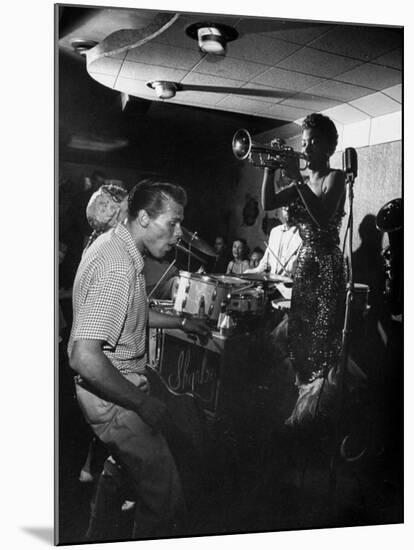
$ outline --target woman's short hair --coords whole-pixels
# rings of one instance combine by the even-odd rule
[[[332,120],[328,117],[324,115],[317,113],[313,113],[305,117],[302,123],[302,129],[315,129],[319,131],[326,141],[329,147],[330,156],[335,152],[337,146],[338,140],[338,133],[335,125]]]
[[[181,186],[167,182],[147,179],[140,182],[133,187],[129,194],[128,201],[128,215],[135,220],[140,210],[144,210],[148,213],[150,217],[155,218],[165,210],[165,203],[171,199],[185,208],[187,201],[187,195],[185,190]]]

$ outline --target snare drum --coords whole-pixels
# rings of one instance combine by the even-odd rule
[[[238,314],[262,314],[264,307],[264,294],[263,290],[255,289],[249,289],[232,295],[228,308],[231,312]]]
[[[204,310],[206,315],[211,319],[216,321],[220,313],[221,302],[227,299],[231,292],[231,285],[220,281],[210,276],[196,273],[192,273],[185,271],[180,271],[176,285],[174,301],[174,310],[179,313],[186,313],[190,315],[198,315],[200,311],[200,304],[204,301]]]

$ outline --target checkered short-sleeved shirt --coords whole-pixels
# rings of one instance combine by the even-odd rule
[[[73,323],[68,348],[69,355],[76,340],[93,339],[104,341],[103,350],[111,362],[121,373],[144,372],[146,363],[145,348],[145,335],[148,313],[144,276],[142,272],[144,264],[143,259],[126,227],[120,223],[117,227],[100,236],[86,251],[78,268],[73,289]]]

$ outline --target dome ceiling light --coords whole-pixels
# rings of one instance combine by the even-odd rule
[[[159,99],[172,99],[176,94],[178,88],[176,82],[153,80],[155,81],[147,81],[146,86],[154,90],[156,94]]]
[[[226,46],[227,42],[235,40],[238,36],[238,32],[233,28],[227,25],[208,22],[198,22],[200,23],[195,23],[186,28],[186,34],[191,38],[198,41],[200,51],[207,54],[219,55],[224,56],[226,51]]]
[[[99,43],[93,40],[74,40],[76,41],[72,41],[71,45],[75,52],[81,55],[86,55],[87,51],[91,49]]]

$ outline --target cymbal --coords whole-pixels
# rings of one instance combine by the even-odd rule
[[[207,260],[197,255],[194,251],[189,249],[181,244],[182,243],[177,242],[175,246],[176,246],[176,248],[189,255],[198,261],[203,264],[207,264]]]
[[[277,283],[292,284],[293,280],[286,276],[268,273],[247,273],[239,275],[239,277],[245,279],[252,281],[270,283]]]
[[[205,241],[200,238],[197,234],[197,232],[192,232],[183,227],[181,227],[183,235],[181,236],[182,241],[192,248],[195,248],[199,251],[209,256],[216,256],[216,253],[213,247],[212,247]]]

